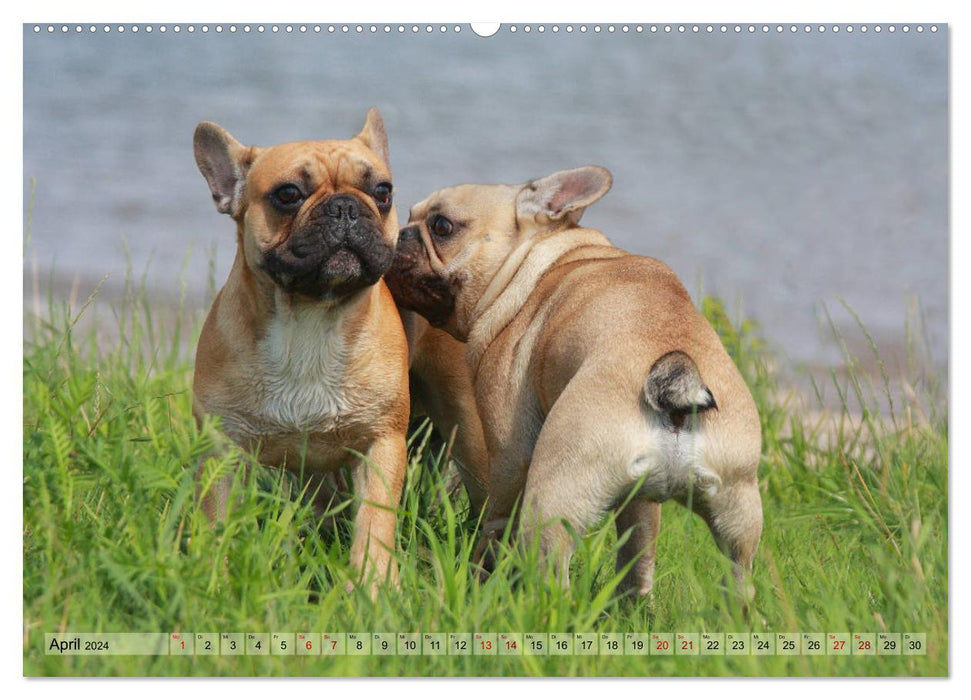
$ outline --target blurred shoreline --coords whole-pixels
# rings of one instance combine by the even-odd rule
[[[923,424],[931,414],[948,410],[948,366],[934,361],[917,322],[910,342],[901,334],[871,331],[863,317],[864,329],[856,325],[842,324],[834,330],[820,325],[821,342],[829,345],[836,359],[830,362],[800,362],[787,357],[782,342],[763,327],[757,327],[756,334],[766,346],[773,378],[778,382],[779,401],[798,401],[810,423],[840,410],[844,403],[851,417],[857,421],[863,410],[853,388],[855,378],[867,393],[866,402],[887,413],[891,406],[911,407]],[[193,358],[195,340],[216,293],[225,280],[209,280],[205,294],[187,285],[161,289],[142,282],[138,276],[107,276],[99,278],[81,273],[60,274],[31,265],[24,265],[24,343],[31,342],[38,319],[49,319],[52,300],[58,312],[68,307],[71,319],[78,318],[73,332],[78,339],[96,333],[98,347],[110,347],[119,341],[119,311],[136,300],[149,306],[156,330],[169,331],[181,320],[181,351]],[[728,308],[732,322],[737,324],[744,320],[735,317]],[[902,318],[908,313],[901,308]]]
[[[845,300],[889,355],[899,355],[911,299],[920,298],[936,365],[946,366],[949,337],[948,256],[948,38],[946,29],[936,34],[678,36],[499,33],[486,41],[467,32],[417,37],[400,35],[318,36],[127,34],[50,36],[24,29],[24,211],[30,232],[26,270],[28,296],[33,259],[69,277],[53,283],[68,296],[77,270],[81,297],[109,270],[106,293],[123,281],[127,266],[159,296],[177,298],[183,268],[188,299],[205,299],[211,278],[221,286],[233,257],[233,223],[216,211],[192,155],[192,131],[201,119],[217,121],[245,144],[265,145],[298,139],[347,138],[359,132],[368,107],[378,106],[388,129],[398,217],[436,188],[463,182],[522,183],[561,169],[595,162],[613,173],[611,192],[585,212],[583,222],[631,253],[656,257],[671,267],[697,301],[700,294],[721,297],[732,318],[752,318],[792,362],[830,367],[842,359],[820,317],[825,304],[839,330],[858,336]]]

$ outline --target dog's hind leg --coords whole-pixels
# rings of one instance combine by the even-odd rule
[[[629,533],[626,540],[619,548],[616,565],[618,573],[626,566],[630,567],[619,587],[620,591],[637,595],[649,595],[652,591],[655,567],[656,541],[660,525],[661,511],[661,504],[643,498],[635,497],[616,514],[616,526],[618,539]]]
[[[718,546],[732,561],[733,574],[736,582],[736,592],[745,611],[754,598],[754,588],[751,582],[753,563],[761,535],[763,522],[761,500],[756,479],[726,484],[715,494],[698,503],[695,509],[706,521]]]
[[[585,381],[575,378],[559,397],[547,416],[533,451],[525,486],[520,524],[520,535],[525,545],[530,546],[537,537],[544,563],[555,563],[558,578],[564,586],[569,584],[569,564],[574,548],[574,534],[580,536],[603,516],[632,485],[626,466],[629,461],[629,431],[631,411],[610,400],[592,406],[590,397],[597,395],[589,383],[601,382],[598,377],[589,374]],[[596,415],[599,429],[591,430],[590,415]]]

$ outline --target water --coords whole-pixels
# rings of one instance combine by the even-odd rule
[[[839,300],[853,307],[881,346],[897,351],[903,344],[906,310],[918,298],[936,363],[946,363],[948,336],[948,90],[947,32],[916,34],[640,34],[501,34],[485,40],[470,33],[384,35],[159,33],[37,35],[24,29],[24,182],[37,181],[30,242],[25,265],[25,304],[30,302],[32,267],[78,281],[83,295],[107,272],[110,286],[124,277],[127,254],[155,289],[177,295],[179,272],[191,247],[185,275],[190,293],[203,296],[212,249],[220,285],[228,271],[235,246],[232,221],[216,213],[192,156],[191,137],[198,120],[218,121],[244,143],[268,144],[297,139],[350,137],[360,129],[368,106],[379,106],[388,127],[399,217],[433,189],[461,182],[520,182],[563,168],[597,162],[614,174],[614,189],[587,212],[583,223],[602,229],[622,248],[664,259],[692,291],[719,294],[763,329],[797,363],[828,364],[837,357],[821,336],[818,317],[824,303],[841,326],[851,323]]]

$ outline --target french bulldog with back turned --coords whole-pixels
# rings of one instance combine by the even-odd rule
[[[745,600],[753,594],[747,580],[762,530],[762,509],[756,474],[761,452],[760,422],[752,395],[712,327],[697,310],[676,275],[659,260],[631,255],[613,246],[601,232],[578,226],[584,210],[607,192],[612,180],[607,169],[593,166],[564,171],[518,186],[458,186],[440,190],[412,208],[408,225],[400,233],[395,260],[386,280],[400,306],[414,310],[467,344],[467,356],[489,456],[487,521],[502,523],[521,499],[520,536],[527,542],[535,536],[565,584],[574,541],[565,523],[580,535],[610,509],[618,509],[618,535],[631,531],[618,552],[618,570],[633,562],[624,581],[625,588],[647,595],[653,586],[655,543],[660,521],[660,503],[671,498],[691,508],[707,522],[717,544],[730,557]]]
[[[317,477],[345,466],[352,466],[356,511],[350,558],[373,597],[378,584],[397,581],[394,553],[395,512],[399,503],[406,468],[406,432],[409,418],[408,347],[398,310],[382,278],[392,261],[398,232],[385,128],[378,110],[371,108],[362,131],[352,139],[295,142],[269,147],[245,146],[216,124],[199,123],[194,136],[195,159],[209,186],[218,212],[228,214],[236,224],[237,252],[229,277],[215,300],[203,328],[196,355],[193,408],[198,421],[208,414],[220,417],[223,431],[242,448],[258,451],[260,462]],[[212,521],[225,517],[231,475],[203,491],[201,504]]]

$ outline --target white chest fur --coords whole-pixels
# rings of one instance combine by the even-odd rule
[[[262,389],[262,420],[287,430],[302,431],[325,428],[335,422],[345,408],[345,398],[342,392],[342,379],[346,362],[346,350],[341,328],[340,314],[329,314],[317,308],[310,307],[302,309],[282,308],[270,323],[260,346],[263,366]]]

